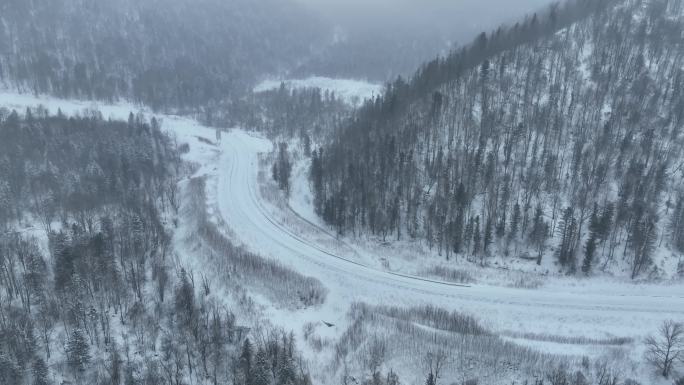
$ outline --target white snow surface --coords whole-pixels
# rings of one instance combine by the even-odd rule
[[[384,86],[361,80],[345,79],[340,79],[316,76],[303,79],[275,80],[266,80],[258,84],[253,90],[256,93],[278,89],[284,83],[286,87],[291,89],[314,88],[319,88],[324,91],[334,92],[337,98],[341,98],[347,103],[351,105],[357,105],[365,100],[381,94]]]
[[[644,322],[684,316],[684,293],[670,287],[630,285],[609,290],[555,289],[531,290],[482,285],[462,286],[384,271],[356,262],[353,256],[333,253],[289,230],[270,215],[268,205],[260,195],[257,184],[258,154],[272,149],[271,142],[235,129],[224,138],[222,145],[224,154],[221,163],[224,170],[219,176],[217,191],[220,213],[242,242],[256,251],[275,258],[305,274],[319,278],[331,290],[330,299],[325,307],[359,301],[382,305],[420,305],[428,303],[477,315],[498,329],[503,329],[563,335],[613,335],[620,330],[627,335],[641,335],[644,330]]]
[[[637,341],[656,330],[662,320],[684,320],[684,291],[680,285],[591,284],[586,286],[550,285],[538,290],[521,289],[480,284],[462,286],[391,272],[366,264],[350,249],[329,247],[330,242],[318,242],[320,238],[335,237],[313,223],[297,216],[290,217],[297,225],[291,226],[272,215],[279,209],[262,197],[258,184],[259,156],[274,149],[272,142],[255,134],[238,129],[224,133],[220,143],[213,143],[215,131],[188,118],[152,114],[143,108],[126,103],[109,105],[0,92],[0,107],[20,109],[42,105],[55,114],[58,108],[65,114],[79,114],[85,109],[97,108],[105,118],[126,119],[131,111],[141,111],[162,121],[164,129],[176,135],[180,143],[189,142],[192,150],[184,157],[200,166],[196,174],[206,175],[209,213],[223,218],[235,240],[253,251],[278,260],[304,274],[318,279],[330,290],[326,302],[318,307],[293,311],[266,304],[262,308],[264,315],[275,324],[294,331],[302,342],[302,328],[307,323],[321,324],[321,320],[335,325],[330,328],[317,328],[316,333],[323,338],[334,338],[344,332],[349,323],[346,314],[352,302],[365,302],[373,305],[414,306],[429,304],[473,315],[494,331],[594,338],[633,337]],[[580,354],[583,348],[589,356],[598,347],[590,345],[572,345],[572,353]],[[527,345],[554,352],[562,347],[528,341]],[[315,352],[306,352],[308,358],[322,365],[327,357]],[[307,239],[306,234],[292,228],[310,227],[317,239]],[[199,256],[192,268],[203,269],[212,277],[211,266],[203,266]],[[416,373],[412,368],[404,368],[406,377],[410,380]]]
[[[295,330],[308,322],[318,323],[325,321],[337,325],[326,333],[340,335],[348,323],[346,312],[352,302],[363,302],[375,305],[404,306],[418,306],[429,304],[473,315],[494,331],[509,331],[571,337],[580,336],[590,338],[633,337],[639,344],[642,337],[655,331],[663,320],[684,318],[684,291],[680,285],[671,286],[593,283],[587,286],[552,285],[536,290],[522,289],[481,284],[462,286],[386,271],[367,264],[357,254],[355,247],[330,247],[336,240],[321,242],[317,240],[333,235],[300,216],[292,215],[285,222],[272,213],[278,209],[261,195],[258,180],[260,154],[273,150],[273,144],[267,140],[241,130],[234,130],[225,136],[221,145],[222,155],[215,190],[207,192],[217,197],[218,211],[239,240],[247,247],[263,255],[272,257],[302,273],[318,278],[329,290],[327,302],[319,308],[285,314],[274,308],[271,316],[284,322]],[[526,344],[554,354],[565,349],[566,353],[593,355],[604,348],[588,344],[567,346],[530,341]],[[409,371],[401,374],[411,376],[416,374]],[[308,226],[311,232],[299,231]]]

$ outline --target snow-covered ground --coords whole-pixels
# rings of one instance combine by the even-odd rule
[[[565,335],[592,335],[601,336],[614,335],[621,331],[628,335],[641,335],[644,323],[617,322],[623,326],[618,330],[612,322],[595,322],[612,318],[624,312],[625,319],[657,320],[668,317],[681,317],[684,313],[684,293],[669,286],[617,286],[611,292],[599,287],[596,291],[551,289],[529,290],[483,285],[460,286],[384,271],[355,261],[354,256],[333,253],[291,231],[272,217],[268,203],[260,195],[257,182],[259,152],[271,151],[272,145],[269,141],[235,130],[225,137],[223,142],[224,154],[221,162],[226,171],[220,173],[216,188],[220,213],[232,227],[238,238],[247,245],[259,252],[271,256],[308,274],[322,279],[339,302],[347,304],[353,301],[362,301],[367,303],[416,305],[430,303],[479,315],[496,328],[525,330]],[[578,314],[578,316],[562,316],[565,312]],[[537,319],[525,327],[525,320]],[[563,317],[562,326],[556,321]],[[482,317],[486,314],[496,315],[491,317]]]
[[[300,325],[321,320],[345,326],[345,310],[351,302],[415,306],[429,303],[448,309],[475,315],[496,331],[513,331],[519,333],[539,333],[565,337],[579,336],[595,338],[618,337],[633,337],[637,340],[654,330],[664,319],[681,319],[684,315],[684,293],[679,286],[633,285],[552,286],[534,290],[485,285],[457,286],[389,272],[365,264],[354,256],[354,251],[340,247],[331,252],[324,244],[310,241],[304,233],[291,230],[291,226],[272,215],[276,208],[262,198],[258,184],[259,154],[272,150],[272,144],[266,140],[237,130],[224,137],[222,165],[226,170],[219,174],[215,190],[219,211],[239,239],[255,251],[278,259],[283,263],[323,281],[330,291],[327,303],[315,312],[292,314],[292,321]],[[597,347],[586,344],[586,351],[595,353]],[[573,351],[581,350],[582,346],[573,345]],[[290,217],[289,221],[298,221],[297,217]],[[308,226],[299,222],[299,227]],[[326,237],[324,233],[315,237]]]
[[[262,92],[277,89],[284,83],[286,87],[295,89],[302,88],[319,88],[325,91],[335,92],[336,97],[341,98],[347,103],[351,105],[357,105],[367,99],[381,94],[383,90],[383,86],[378,84],[370,83],[365,81],[349,79],[339,79],[324,77],[313,76],[305,79],[273,80],[266,80],[257,85],[253,90],[255,92]]]
[[[629,350],[638,352],[642,337],[655,331],[661,321],[668,319],[684,320],[684,291],[681,286],[609,284],[547,285],[540,289],[532,290],[485,284],[455,285],[401,273],[395,273],[374,265],[352,245],[339,244],[334,236],[315,224],[315,218],[304,202],[298,210],[303,216],[289,215],[265,198],[259,183],[260,155],[272,151],[272,143],[258,135],[235,129],[223,135],[222,141],[216,141],[215,131],[187,118],[157,115],[166,130],[174,134],[180,143],[190,143],[190,152],[184,157],[199,166],[195,174],[207,177],[208,214],[227,227],[224,231],[250,250],[274,259],[306,275],[319,279],[330,290],[324,305],[295,310],[268,303],[258,299],[264,317],[287,329],[292,329],[302,342],[305,324],[313,324],[316,337],[329,341],[339,338],[347,329],[350,323],[348,313],[351,303],[367,303],[371,305],[418,306],[430,304],[452,311],[473,315],[493,331],[515,337],[507,337],[510,341],[554,354],[561,353],[594,357],[611,348],[590,343],[562,344],[562,337],[581,337],[593,339],[628,337],[634,340]],[[0,92],[0,106],[20,109],[41,104],[54,113],[59,109],[66,114],[76,114],[90,108],[97,108],[107,118],[126,119],[131,111],[144,111],[149,118],[152,114],[136,106],[126,104],[100,105],[89,102],[68,101]],[[203,272],[220,284],[221,277],[216,277],[211,266],[203,265],[200,257],[190,254],[183,257],[196,271]],[[306,355],[316,365],[326,365],[335,352],[329,345],[321,353],[312,348]],[[409,383],[417,379],[415,367],[393,368]],[[525,336],[552,336],[545,342]],[[333,383],[331,378],[317,377],[319,383]],[[322,320],[334,326],[322,327]],[[419,357],[408,357],[414,361],[418,365]]]

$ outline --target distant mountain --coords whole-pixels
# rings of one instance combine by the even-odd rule
[[[290,1],[268,0],[115,0],[101,1],[79,0],[6,0],[0,6],[0,85],[29,92],[48,93],[61,97],[108,100],[123,98],[145,103],[156,108],[166,107],[182,109],[195,107],[241,94],[252,86],[258,78],[289,68],[307,54],[325,29],[302,7]]]
[[[341,233],[367,232],[383,239],[421,239],[447,259],[466,259],[481,263],[540,264],[539,271],[586,273],[605,271],[632,277],[669,277],[684,269],[677,261],[684,250],[684,190],[682,168],[684,161],[684,3],[680,0],[577,0],[532,16],[511,27],[480,35],[472,44],[425,65],[410,81],[396,80],[382,97],[366,104],[352,121],[340,128],[331,143],[313,156],[311,175],[318,213]]]

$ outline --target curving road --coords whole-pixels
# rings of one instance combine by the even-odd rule
[[[580,290],[529,290],[480,285],[463,286],[377,270],[359,263],[349,256],[333,252],[302,237],[280,222],[271,214],[275,209],[260,196],[258,185],[258,153],[271,150],[271,143],[263,139],[253,137],[242,131],[236,130],[224,136],[216,184],[215,197],[219,212],[236,236],[250,249],[279,260],[306,275],[318,278],[330,291],[327,303],[321,311],[341,319],[348,304],[354,301],[363,301],[374,304],[407,305],[432,304],[473,314],[486,321],[491,327],[500,330],[568,335],[625,336],[642,335],[651,331],[663,319],[684,319],[684,294],[679,287],[646,290],[641,294],[635,295],[633,286],[601,293],[597,290],[591,293]],[[321,231],[302,219],[294,217],[313,231]]]

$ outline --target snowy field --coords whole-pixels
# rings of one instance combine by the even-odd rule
[[[337,97],[341,97],[345,102],[351,105],[358,105],[365,100],[381,94],[383,90],[383,86],[378,84],[369,83],[364,81],[348,79],[336,79],[316,76],[303,79],[277,80],[268,80],[261,82],[252,90],[257,93],[277,89],[284,83],[286,87],[295,89],[308,88],[319,88],[324,91],[334,92]]]
[[[196,165],[193,176],[206,178],[207,214],[222,230],[225,235],[248,249],[322,282],[329,292],[323,305],[296,309],[271,302],[265,296],[256,295],[256,313],[279,326],[294,330],[303,347],[310,346],[304,353],[311,361],[316,383],[338,383],[328,373],[340,370],[330,364],[341,341],[347,341],[355,325],[362,325],[364,335],[382,335],[402,341],[401,329],[414,328],[413,339],[434,332],[429,325],[416,321],[395,330],[390,325],[397,325],[407,320],[395,319],[386,325],[381,322],[386,316],[365,318],[349,311],[352,304],[364,303],[370,306],[393,306],[406,307],[430,305],[473,316],[489,329],[502,336],[507,348],[525,348],[554,355],[577,357],[601,357],[623,363],[626,375],[646,379],[645,383],[658,383],[649,379],[643,366],[630,364],[641,359],[643,337],[655,331],[661,321],[668,319],[684,320],[684,291],[681,285],[670,286],[590,283],[549,283],[535,290],[480,283],[457,285],[421,277],[405,270],[391,271],[381,265],[382,255],[371,255],[373,251],[339,241],[320,225],[305,201],[300,201],[293,206],[298,216],[263,196],[269,191],[263,187],[270,177],[261,171],[260,159],[274,149],[271,142],[255,134],[236,129],[226,133],[217,141],[215,129],[204,127],[193,120],[175,116],[155,115],[179,143],[189,143],[190,149],[183,159]],[[142,112],[149,118],[154,115],[142,108],[128,104],[106,105],[0,92],[0,107],[22,109],[43,105],[52,113],[79,114],[88,109],[98,109],[105,118],[127,119],[130,112]],[[421,357],[404,345],[396,345],[407,354],[389,356],[386,365],[394,369],[406,384],[423,382],[422,373],[416,367]],[[195,271],[212,279],[217,286],[228,284],[196,250],[177,239],[178,257]],[[191,231],[180,217],[179,235]],[[301,181],[292,194],[305,193]],[[482,375],[471,364],[472,375]],[[457,373],[459,366],[454,363],[452,370]],[[498,383],[491,378],[482,383]],[[444,340],[456,337],[448,334]],[[612,343],[622,338],[625,342]]]

